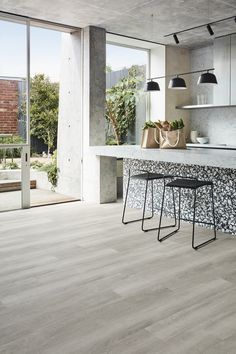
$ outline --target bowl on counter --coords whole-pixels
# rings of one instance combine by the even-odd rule
[[[209,138],[207,137],[197,137],[196,140],[201,144],[205,144],[209,143]]]

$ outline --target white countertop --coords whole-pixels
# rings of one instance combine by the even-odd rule
[[[219,144],[212,144],[206,143],[208,144],[192,143],[186,143],[187,147],[206,148],[204,149],[215,149],[232,150],[236,150],[236,146],[235,145]]]
[[[126,158],[146,160],[167,162],[197,165],[236,169],[236,151],[234,150],[203,149],[196,148],[178,149],[143,149],[138,145],[123,145],[119,146],[91,146],[89,150],[98,156],[104,156],[120,158]]]

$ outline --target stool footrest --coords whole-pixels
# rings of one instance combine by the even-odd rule
[[[179,228],[177,228],[177,229],[166,235],[161,238],[160,238],[158,234],[158,241],[161,242],[167,239],[175,234],[179,231]]]
[[[211,225],[214,226],[214,223],[212,222],[207,222],[199,220],[195,220],[195,223],[207,225]],[[193,219],[181,218],[179,219],[182,221],[193,222]]]
[[[142,231],[146,232],[155,230],[159,230],[159,227],[154,227],[156,228],[147,228],[149,229],[142,228]],[[161,225],[161,229],[165,229],[173,227],[176,227],[176,223],[172,225],[162,226]]]
[[[126,225],[127,224],[136,222],[145,220],[152,219],[153,218],[153,214],[152,216],[143,218],[136,219],[128,221],[126,221],[122,220],[122,223]]]
[[[193,245],[193,249],[198,250],[198,249],[203,247],[208,244],[216,240],[216,237],[212,238],[211,239],[204,242],[200,244],[199,244],[196,246]]]

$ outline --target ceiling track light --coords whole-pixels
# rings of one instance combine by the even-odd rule
[[[179,40],[176,34],[173,34],[173,37],[176,44],[179,44]]]
[[[179,44],[179,41],[177,35],[181,34],[182,33],[189,32],[189,31],[205,27],[208,31],[211,36],[215,35],[214,34],[214,32],[212,28],[212,25],[226,21],[232,20],[233,19],[236,23],[236,15],[232,16],[215,21],[209,22],[207,25],[207,23],[200,25],[189,28],[175,32],[165,35],[163,36],[166,37],[173,36],[174,40],[175,40],[176,44]],[[176,40],[177,38],[177,42]]]
[[[178,89],[182,90],[187,88],[185,80],[181,77],[180,76],[198,73],[202,73],[199,78],[197,84],[218,84],[216,76],[212,73],[208,72],[210,71],[214,71],[214,67],[209,69],[205,69],[177,74],[163,76],[151,78],[149,79],[148,80],[146,87],[146,91],[160,91],[160,88],[158,82],[152,80],[155,80],[165,78],[171,78],[169,84],[168,88],[173,89]]]
[[[160,88],[158,83],[154,81],[150,80],[152,81],[147,82],[146,86],[146,90],[144,91],[160,91]]]
[[[207,72],[200,75],[200,76],[197,83],[198,85],[201,84],[218,84],[216,76],[212,73],[211,72],[210,74],[208,69]]]
[[[177,75],[177,76],[171,79],[168,86],[169,89],[177,89],[181,90],[183,89],[187,89],[186,83],[185,80]]]
[[[209,33],[211,36],[214,35],[214,32],[210,24],[208,24],[207,27],[207,29]]]

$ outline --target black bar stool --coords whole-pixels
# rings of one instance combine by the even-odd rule
[[[132,175],[130,169],[129,172],[128,179],[125,198],[122,217],[122,223],[125,224],[141,221],[141,229],[145,232],[158,229],[158,227],[152,228],[144,228],[144,221],[148,219],[150,219],[154,216],[153,189],[153,181],[158,180],[163,180],[163,194],[165,190],[164,185],[165,187],[165,178],[171,178],[171,176],[158,173],[153,173],[146,171],[139,171],[143,173],[140,173]],[[142,217],[143,218],[126,221],[125,218],[126,209],[129,190],[131,180],[139,180],[145,182],[145,188],[144,199],[143,208]],[[151,191],[152,211],[151,216],[147,217],[145,217],[148,187],[149,181],[151,184]],[[174,209],[174,213],[175,223],[171,225],[166,226],[162,226],[162,228],[175,227],[177,222],[176,218],[175,205],[174,195],[174,191],[172,191]]]
[[[180,220],[189,221],[193,222],[192,233],[192,248],[196,250],[216,240],[216,229],[215,220],[214,203],[213,186],[213,182],[208,181],[204,181],[191,178],[185,178],[178,178],[164,185],[164,189],[161,208],[161,213],[160,218],[157,238],[160,242],[170,237],[179,231],[180,227]],[[160,236],[161,232],[161,225],[165,195],[165,187],[173,189],[178,188],[179,193],[178,208],[178,222],[177,229],[161,238]],[[200,187],[210,186],[210,190],[212,207],[212,216],[213,222],[207,222],[199,221],[195,219],[196,207],[197,191]],[[193,219],[181,219],[181,189],[189,189],[194,191],[193,212]],[[195,246],[195,223],[197,222],[201,224],[212,225],[214,229],[214,237],[209,240],[199,244]],[[175,205],[174,210],[175,212]]]

